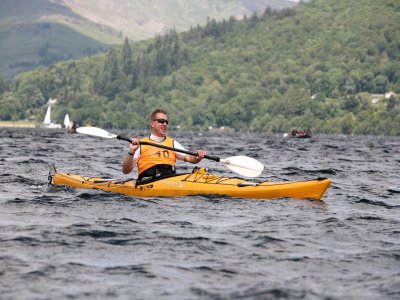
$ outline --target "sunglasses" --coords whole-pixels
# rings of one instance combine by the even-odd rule
[[[168,125],[169,121],[168,123],[168,120],[164,119],[155,119],[152,121],[156,121],[161,124],[165,124],[164,123]]]

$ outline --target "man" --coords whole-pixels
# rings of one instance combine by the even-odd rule
[[[122,166],[122,170],[125,175],[133,171],[135,164],[138,168],[138,179],[137,183],[141,183],[152,180],[158,177],[165,175],[175,174],[176,159],[191,163],[196,164],[202,160],[206,154],[205,150],[199,149],[196,156],[185,154],[148,145],[140,145],[140,142],[150,142],[182,150],[185,150],[181,144],[167,136],[168,120],[167,112],[161,109],[157,109],[152,113],[150,122],[151,128],[151,135],[142,139],[132,138],[130,148]]]

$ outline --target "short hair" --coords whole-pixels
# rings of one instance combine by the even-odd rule
[[[167,114],[166,110],[159,108],[157,108],[151,115],[151,120],[154,120],[156,114],[160,113],[164,114],[168,115]]]

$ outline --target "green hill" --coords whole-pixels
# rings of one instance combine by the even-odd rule
[[[29,23],[21,25],[11,30],[6,29],[0,31],[0,39],[2,43],[0,54],[0,61],[3,62],[0,66],[0,72],[4,77],[8,78],[15,74],[31,69],[33,69],[41,65],[49,65],[62,60],[73,59],[94,54],[100,51],[107,50],[109,46],[91,39],[69,28],[56,23],[47,22],[45,23]]]
[[[112,40],[104,34],[100,37],[98,26],[85,20],[64,6],[44,0],[27,1],[21,0],[2,0],[0,3],[0,74],[5,78],[9,78],[16,74],[24,71],[33,69],[41,65],[49,65],[59,61],[74,58],[74,59],[93,54],[107,49],[111,46],[104,42],[108,39],[110,43],[117,42],[117,39]],[[74,20],[75,28],[71,25],[67,25],[65,20]]]
[[[400,103],[398,95],[387,99],[382,96],[378,102],[371,100],[371,94],[381,94],[388,91],[400,92],[400,21],[400,3],[395,0],[380,1],[374,0],[350,3],[346,0],[316,0],[309,3],[302,3],[296,8],[277,11],[268,10],[261,16],[254,15],[240,22],[233,18],[220,22],[210,19],[204,27],[197,27],[181,34],[172,31],[155,39],[132,45],[127,42],[122,48],[111,49],[107,54],[74,62],[64,62],[48,68],[43,68],[21,76],[15,81],[12,90],[3,94],[0,103],[3,107],[20,107],[3,114],[1,118],[25,118],[35,114],[42,121],[48,97],[56,97],[60,100],[54,108],[54,114],[60,120],[67,111],[72,119],[84,124],[90,120],[99,127],[146,128],[148,115],[156,107],[164,107],[169,111],[172,125],[187,128],[229,127],[239,130],[274,132],[287,132],[293,126],[311,129],[315,132],[400,135]]]
[[[173,28],[180,32],[198,24],[204,24],[209,17],[221,20],[233,15],[242,17],[245,13],[261,12],[268,6],[275,8],[293,6],[295,3],[282,0],[245,0],[213,1],[207,4],[201,1],[188,1],[184,0],[166,1],[159,1],[149,5],[148,1],[140,0],[120,0],[114,3],[107,0],[86,1],[64,0],[1,0],[0,5],[0,75],[8,79],[21,72],[33,69],[41,65],[47,65],[66,59],[75,59],[93,54],[108,49],[110,45],[123,44],[124,38],[128,37],[132,42],[152,37]]]

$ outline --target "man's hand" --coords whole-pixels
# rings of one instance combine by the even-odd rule
[[[139,139],[135,138],[133,138],[132,137],[130,146],[130,150],[133,154],[140,146],[140,144]]]
[[[199,163],[203,158],[204,160],[205,154],[206,156],[206,151],[202,149],[198,149],[197,152],[197,157],[196,157],[198,160]]]

